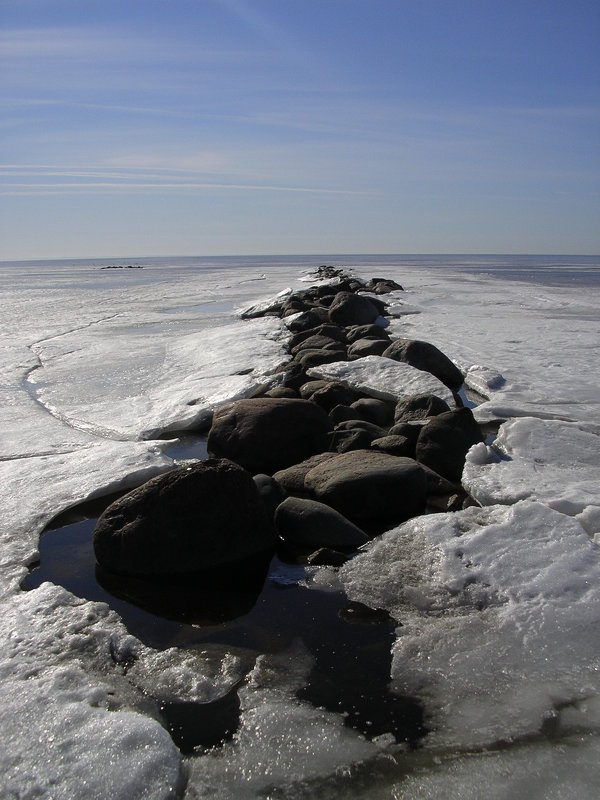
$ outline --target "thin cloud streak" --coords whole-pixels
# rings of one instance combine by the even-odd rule
[[[336,195],[365,195],[374,194],[373,192],[357,191],[326,188],[284,186],[251,184],[239,184],[196,182],[117,183],[104,181],[91,183],[40,183],[30,184],[13,182],[4,184],[10,191],[0,190],[0,195],[5,196],[47,194],[99,194],[116,193],[147,190],[182,190],[213,190],[258,191]]]

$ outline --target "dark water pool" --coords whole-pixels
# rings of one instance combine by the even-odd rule
[[[63,586],[81,598],[105,602],[120,615],[129,632],[148,645],[161,650],[169,647],[192,648],[202,645],[248,653],[248,670],[258,654],[282,651],[299,637],[315,660],[306,684],[297,693],[300,699],[343,715],[344,723],[370,738],[386,733],[414,747],[425,733],[422,708],[415,699],[396,696],[389,691],[391,649],[397,624],[385,613],[349,601],[343,592],[308,587],[304,584],[305,568],[267,554],[239,567],[181,580],[150,582],[122,578],[102,571],[96,564],[91,540],[96,518],[76,519],[76,513],[42,535],[40,542],[40,559],[23,582],[23,588],[30,591],[46,580]],[[183,753],[217,745],[231,738],[237,729],[240,711],[236,688],[214,703],[158,703],[166,726]]]

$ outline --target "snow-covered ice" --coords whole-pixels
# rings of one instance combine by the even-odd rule
[[[369,742],[343,724],[341,716],[315,708],[294,695],[310,670],[310,657],[300,642],[276,655],[260,656],[247,677],[235,652],[204,653],[179,647],[157,652],[134,639],[107,605],[83,601],[50,582],[24,593],[19,584],[36,555],[40,532],[57,513],[89,498],[132,486],[173,466],[160,435],[202,425],[214,405],[248,393],[284,359],[285,326],[274,318],[241,321],[234,313],[303,284],[314,259],[151,261],[141,270],[101,270],[102,263],[0,264],[0,379],[2,392],[0,458],[0,653],[1,797],[253,797],[275,792],[288,797],[476,797],[482,784],[488,797],[593,798],[600,783],[600,615],[599,360],[597,338],[600,305],[595,262],[584,265],[591,277],[587,284],[569,284],[559,259],[544,265],[545,282],[500,279],[502,262],[483,258],[477,270],[462,269],[459,259],[355,258],[357,275],[393,277],[407,288],[392,295],[391,335],[428,340],[454,360],[483,401],[474,411],[480,421],[505,420],[494,443],[476,445],[468,455],[463,482],[482,507],[411,520],[376,540],[342,570],[340,579],[351,598],[388,609],[399,622],[390,676],[393,688],[421,698],[431,730],[417,754],[385,741]],[[240,681],[241,726],[231,742],[210,753],[183,759],[159,720],[157,701],[174,699],[206,702],[222,696]],[[386,359],[369,358],[317,369],[387,395],[400,396],[408,378],[434,392],[426,374]],[[326,570],[313,577],[314,586],[337,585],[335,573]]]

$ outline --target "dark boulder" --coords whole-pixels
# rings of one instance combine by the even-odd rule
[[[290,497],[280,504],[275,513],[275,526],[278,533],[283,539],[297,545],[299,544],[307,547],[356,548],[367,542],[368,538],[364,532],[328,505],[309,499]]]
[[[276,509],[287,497],[287,493],[279,483],[271,476],[264,474],[253,475],[253,479],[270,520],[273,519]]]
[[[173,470],[155,478],[112,503],[99,518],[95,528],[93,540],[96,559],[103,568],[116,573],[135,576],[153,576],[187,574],[238,561],[268,550],[274,545],[274,533],[255,485],[247,471],[230,461],[218,459],[205,461]]]
[[[345,329],[333,324],[323,324],[311,329],[300,331],[292,336],[288,344],[291,351],[302,342],[309,337],[318,335],[323,336],[345,343],[346,339]]]
[[[346,430],[335,430],[330,434],[329,449],[333,452],[342,453],[354,450],[363,450],[370,446],[373,436],[366,431],[357,428]]]
[[[383,353],[384,357],[404,362],[418,369],[428,372],[436,377],[454,392],[458,391],[464,382],[464,378],[460,370],[448,357],[432,344],[424,341],[405,339],[397,339]]]
[[[307,473],[316,466],[333,457],[335,454],[328,452],[323,452],[310,457],[301,462],[274,473],[273,477],[277,482],[288,494],[302,496],[306,494],[304,480]]]
[[[387,436],[372,440],[370,446],[372,449],[387,453],[391,455],[402,457],[406,457],[414,459],[415,455],[415,443],[405,436],[399,435],[389,435]]]
[[[414,460],[368,450],[356,450],[339,455],[315,467],[306,474],[305,485],[317,500],[330,505],[356,524],[363,526],[378,523],[396,524],[422,512],[424,508],[427,488],[427,480],[424,472]]]
[[[364,418],[359,410],[350,405],[342,404],[334,406],[329,413],[329,416],[333,423],[337,425],[341,422],[352,420],[363,420]]]
[[[337,324],[345,326],[354,325],[367,325],[373,323],[380,315],[380,309],[368,298],[348,292],[339,292],[330,306],[328,312],[330,321]]]
[[[265,397],[278,398],[298,398],[298,392],[290,387],[282,386],[277,386],[265,392],[264,395]]]
[[[301,365],[304,370],[322,365],[346,360],[346,353],[345,346],[340,344],[337,349],[312,349],[302,350],[296,355],[294,360]]]
[[[377,324],[369,324],[371,325],[352,326],[347,329],[346,336],[348,344],[354,343],[356,341],[363,338],[374,339],[380,339],[389,343],[390,343],[390,338],[385,328]]]
[[[391,279],[376,277],[370,279],[366,284],[365,288],[374,292],[377,294],[382,294],[397,290],[403,291],[403,287],[395,281]]]
[[[306,350],[320,350],[324,349],[337,350],[346,353],[346,348],[344,343],[326,336],[317,334],[308,337],[291,348],[290,352],[294,355]]]
[[[431,419],[422,429],[417,440],[416,453],[417,460],[427,466],[435,472],[451,481],[460,481],[465,462],[466,454],[471,446],[484,440],[481,431],[470,409],[465,408],[455,410],[443,413]]]
[[[326,385],[316,390],[312,395],[310,399],[329,413],[332,409],[338,405],[346,405],[353,402],[357,395],[350,389],[338,382],[328,382]]]
[[[417,420],[423,420],[451,410],[447,403],[441,398],[435,395],[429,394],[418,394],[405,397],[397,402],[394,413],[394,419],[395,423],[407,422]]]
[[[347,354],[349,360],[355,360],[370,355],[381,356],[388,347],[389,344],[387,340],[367,338],[363,338],[355,341],[348,347]]]
[[[214,412],[213,424],[208,436],[208,453],[214,456],[228,458],[240,464],[253,473],[264,473],[269,474],[301,461],[313,454],[327,450],[330,421],[326,413],[317,405],[307,400],[280,398],[257,398],[239,400],[218,409]]]
[[[352,403],[351,407],[359,411],[363,419],[382,427],[388,426],[393,421],[395,408],[394,403],[375,398],[362,398]]]
[[[371,440],[375,438],[379,438],[387,434],[387,430],[384,428],[364,419],[351,420],[342,421],[336,425],[335,430],[352,430],[357,429],[365,431],[371,436]]]
[[[294,319],[286,323],[289,330],[294,333],[311,329],[329,321],[328,310],[324,308],[318,307],[304,312]]]

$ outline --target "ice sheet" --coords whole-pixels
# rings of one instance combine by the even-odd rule
[[[595,510],[600,506],[600,426],[589,423],[569,423],[531,418],[518,418],[508,422],[502,426],[493,446],[478,445],[469,452],[463,475],[463,483],[477,501],[483,505],[498,503],[510,504],[524,498],[534,498],[568,515],[585,515],[587,531],[591,534],[597,533],[600,529],[595,527]]]
[[[400,623],[393,655],[392,677],[396,689],[426,698],[433,730],[428,737],[427,747],[464,749],[490,747],[501,742],[541,736],[546,720],[558,719],[569,730],[562,713],[593,699],[591,723],[580,713],[576,728],[591,733],[600,723],[598,656],[600,649],[600,551],[576,520],[528,499],[507,507],[471,508],[455,514],[431,515],[411,520],[371,544],[363,555],[345,565],[340,576],[351,598],[390,610]]]
[[[453,408],[455,404],[452,393],[443,383],[429,373],[416,369],[405,363],[377,356],[368,356],[349,362],[335,362],[308,369],[308,374],[313,377],[341,381],[353,389],[362,390],[382,399],[396,400],[416,394],[434,394],[443,399]]]

